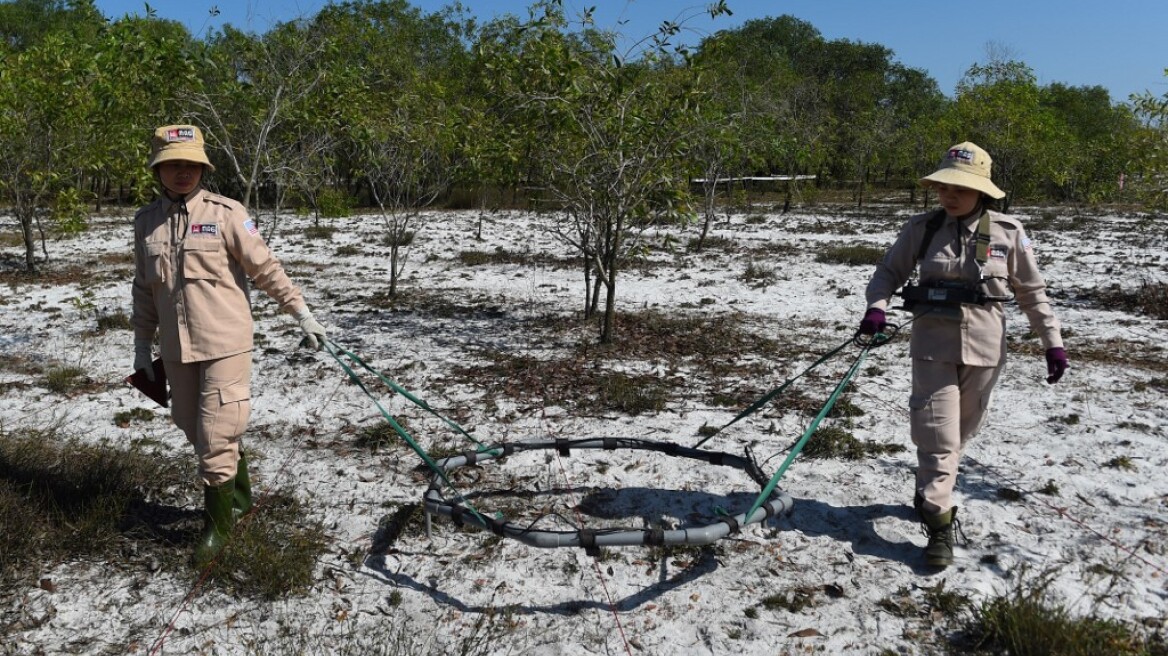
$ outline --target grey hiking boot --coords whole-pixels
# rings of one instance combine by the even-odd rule
[[[928,542],[925,551],[926,562],[929,566],[943,569],[952,564],[954,555],[954,548],[957,520],[956,521],[957,508],[953,507],[947,512],[937,515],[929,515],[922,512],[919,513],[928,538]]]

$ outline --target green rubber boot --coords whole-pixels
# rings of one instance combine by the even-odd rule
[[[248,512],[252,507],[251,485],[249,475],[247,459],[241,448],[239,459],[237,465],[237,474],[235,478],[235,488],[233,502],[233,514],[237,520]]]
[[[194,565],[199,569],[206,567],[220,552],[228,540],[234,525],[233,503],[235,495],[235,479],[231,479],[218,487],[204,486],[205,505],[204,518],[204,530],[194,551]]]
[[[946,568],[952,564],[954,556],[955,528],[957,509],[955,506],[945,513],[938,515],[927,515],[922,512],[920,516],[928,537],[928,541],[925,551],[926,562],[929,566],[942,569]]]

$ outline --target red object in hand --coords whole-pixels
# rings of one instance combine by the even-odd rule
[[[152,361],[152,368],[155,380],[150,380],[147,376],[145,370],[138,370],[126,378],[125,382],[131,385],[163,407],[168,407],[169,393],[163,361],[159,358]]]

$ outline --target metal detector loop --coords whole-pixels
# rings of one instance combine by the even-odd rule
[[[852,339],[852,344],[864,349],[870,349],[885,345],[893,340],[898,334],[902,326],[897,324],[886,324],[885,328],[872,335],[864,335],[858,329]]]

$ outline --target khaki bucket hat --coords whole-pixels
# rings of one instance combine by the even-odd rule
[[[937,170],[919,181],[922,186],[929,186],[937,183],[958,186],[976,190],[986,194],[995,199],[1002,199],[1006,194],[991,181],[991,171],[992,159],[986,151],[972,142],[963,142],[950,148],[942,159]]]
[[[174,160],[181,160],[205,164],[210,172],[215,170],[204,151],[204,141],[202,133],[198,127],[190,125],[170,125],[157,128],[154,132],[151,139],[151,154],[147,167],[152,169],[162,162]]]

